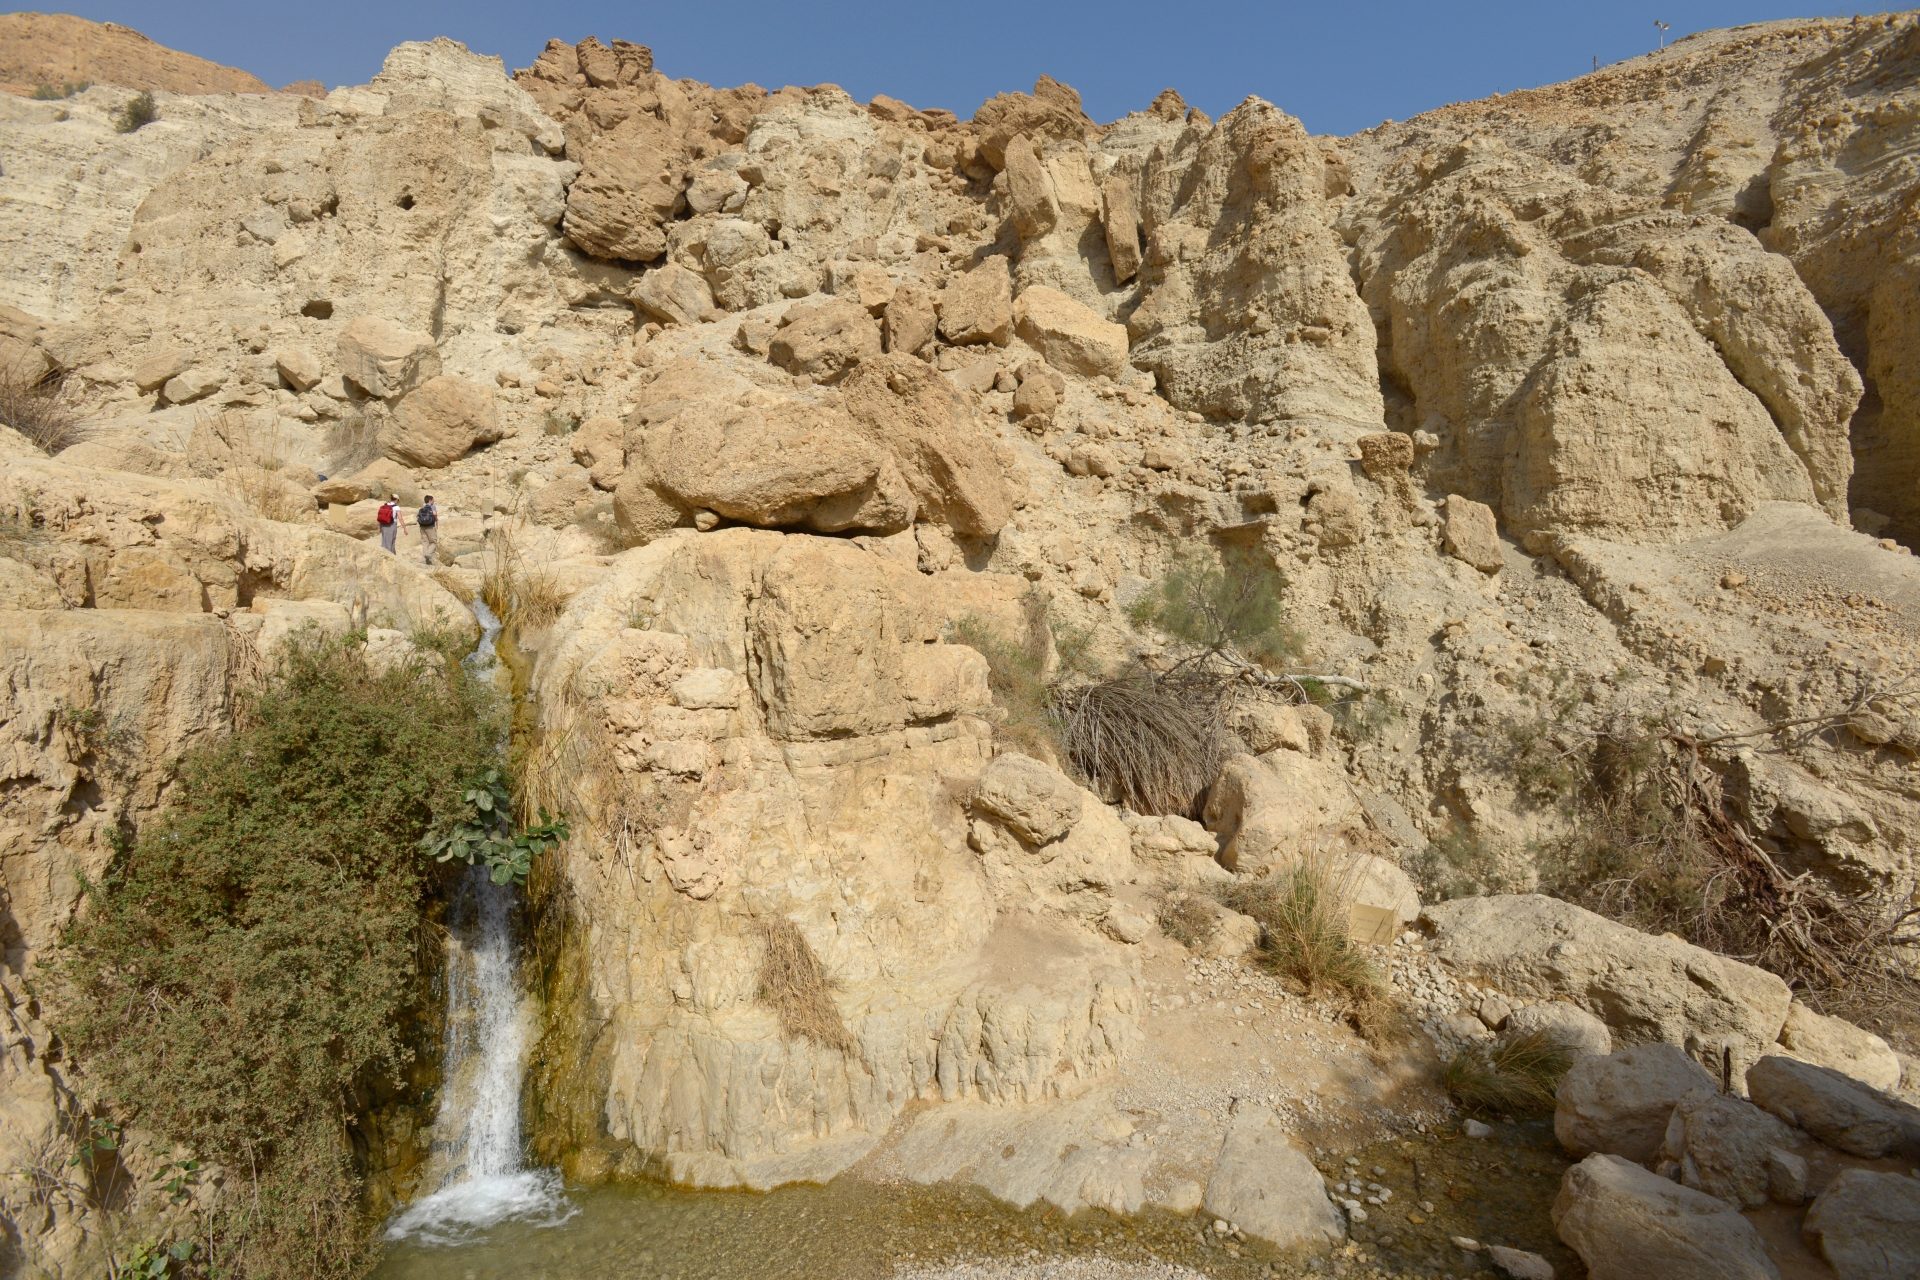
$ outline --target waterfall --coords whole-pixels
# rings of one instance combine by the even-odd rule
[[[388,1238],[428,1244],[464,1244],[486,1228],[512,1219],[554,1226],[572,1215],[555,1172],[525,1168],[521,1151],[520,1096],[533,1015],[530,1000],[518,985],[512,887],[492,885],[484,866],[465,872],[449,913],[447,947],[447,1029],[440,1102],[433,1129],[426,1185],[433,1190],[398,1213],[387,1229]],[[466,662],[477,677],[490,677],[495,668],[495,640],[501,625],[483,602],[472,606],[483,628],[482,642]]]

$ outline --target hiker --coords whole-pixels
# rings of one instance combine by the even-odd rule
[[[397,494],[393,494],[379,509],[376,516],[380,531],[381,547],[387,552],[397,554],[397,538],[404,522]]]
[[[434,565],[437,554],[437,529],[438,513],[434,498],[429,493],[416,513],[416,525],[420,533],[423,545],[423,563],[430,568]]]

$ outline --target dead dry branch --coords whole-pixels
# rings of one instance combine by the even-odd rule
[[[831,997],[833,983],[807,939],[789,918],[775,917],[754,922],[764,947],[756,996],[773,1010],[785,1035],[849,1054],[857,1054],[858,1046]]]

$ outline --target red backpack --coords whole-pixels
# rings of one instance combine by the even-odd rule
[[[378,524],[382,526],[389,526],[393,524],[395,519],[395,507],[392,502],[382,504],[378,510],[377,517]]]

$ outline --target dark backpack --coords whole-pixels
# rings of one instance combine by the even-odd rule
[[[417,513],[417,525],[422,528],[430,528],[437,525],[437,514],[433,506],[422,506]]]
[[[396,510],[393,503],[383,503],[377,513],[377,523],[382,526],[391,526],[395,520]]]

